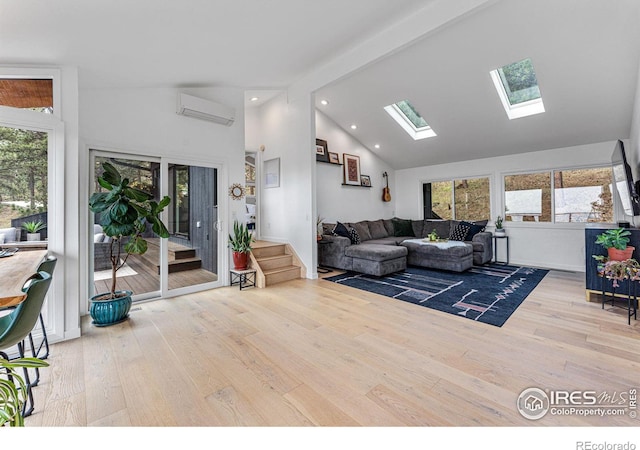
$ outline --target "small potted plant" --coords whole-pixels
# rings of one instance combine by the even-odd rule
[[[246,270],[248,265],[248,255],[251,250],[251,243],[254,241],[253,236],[249,231],[246,225],[239,223],[236,219],[233,226],[233,234],[229,234],[229,247],[233,252],[233,257],[234,269],[239,270]]]
[[[505,236],[505,231],[503,227],[503,220],[502,216],[498,216],[495,220],[495,228],[494,235],[499,237],[500,236]]]
[[[94,325],[99,326],[113,325],[126,319],[131,305],[133,292],[126,290],[116,290],[117,282],[117,271],[123,267],[131,254],[141,255],[147,252],[148,244],[143,235],[147,230],[147,224],[151,224],[153,232],[161,238],[169,238],[169,232],[159,216],[171,199],[166,195],[158,204],[151,194],[130,186],[128,178],[123,178],[114,166],[105,161],[102,165],[104,171],[97,181],[106,191],[93,193],[89,201],[89,209],[99,215],[99,221],[105,235],[110,237],[111,287],[109,292],[96,295],[91,298],[90,312]]]
[[[616,261],[623,261],[631,258],[635,247],[631,246],[627,246],[630,240],[629,236],[631,235],[629,230],[622,228],[615,229],[609,229],[597,236],[595,243],[603,246],[607,251],[609,260]]]
[[[26,230],[27,234],[27,241],[40,241],[41,234],[38,232],[47,227],[42,221],[27,221],[22,224],[22,228]]]
[[[0,379],[0,428],[6,424],[12,427],[24,427],[23,409],[28,400],[28,388],[23,377],[15,371],[16,369],[41,368],[50,366],[47,362],[35,357],[28,357],[9,360],[0,357],[0,367],[6,376]]]
[[[435,229],[433,229],[427,236],[429,241],[437,241],[439,238]]]

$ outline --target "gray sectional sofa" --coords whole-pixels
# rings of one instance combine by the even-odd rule
[[[322,267],[328,267],[359,272],[379,276],[403,270],[409,265],[461,272],[467,270],[473,265],[482,265],[491,261],[493,253],[492,233],[484,231],[487,221],[469,223],[473,225],[470,241],[458,240],[465,230],[469,231],[468,223],[454,220],[410,220],[393,218],[342,224],[351,232],[346,235],[335,235],[336,224],[323,223],[323,237],[318,246],[318,264]],[[443,239],[453,238],[449,242],[435,245],[428,245],[421,240],[433,231]]]

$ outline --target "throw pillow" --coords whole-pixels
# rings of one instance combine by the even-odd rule
[[[94,234],[94,243],[99,243],[103,242],[105,235],[104,233],[96,233],[98,234]]]
[[[463,225],[465,224],[461,223],[457,225],[451,230],[451,232],[449,238],[450,240],[461,241],[465,241],[470,228],[468,225]]]
[[[343,224],[339,222],[337,222],[332,232],[332,234],[336,236],[340,236],[348,238],[350,238],[350,236],[348,228]]]
[[[388,233],[382,220],[375,221],[369,221],[369,229],[372,239],[381,239],[387,237]]]
[[[464,240],[468,241],[472,240],[473,236],[474,236],[480,232],[484,231],[485,228],[481,225],[464,221],[461,221],[460,225],[468,226],[469,230]]]
[[[354,228],[350,228],[349,231],[350,239],[352,244],[357,245],[361,243],[361,240],[357,230]]]
[[[411,220],[399,219],[392,219],[393,224],[394,228],[394,236],[399,237],[415,237],[413,231],[412,224]]]

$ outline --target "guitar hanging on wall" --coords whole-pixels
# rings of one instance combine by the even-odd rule
[[[391,197],[388,185],[388,175],[386,171],[383,174],[383,176],[386,180],[386,187],[383,188],[383,192],[382,197],[383,202],[387,202],[391,201]]]

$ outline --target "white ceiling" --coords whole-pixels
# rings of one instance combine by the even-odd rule
[[[316,99],[328,98],[330,105],[317,107],[397,169],[612,140],[629,136],[640,54],[640,0],[494,0],[485,7],[449,23],[418,42],[318,90]],[[409,19],[452,5],[452,0],[266,0],[95,0],[83,2],[76,0],[0,0],[0,65],[78,65],[80,88],[137,87],[234,86],[262,94],[261,101],[352,49],[366,46],[367,41]],[[547,113],[509,122],[489,78],[489,70],[528,57],[533,59]],[[435,138],[414,142],[383,112],[383,106],[408,98],[439,135]],[[464,9],[472,0],[454,0]],[[353,122],[359,126],[354,132],[349,127]]]
[[[316,98],[317,107],[367,147],[397,168],[405,168],[572,146],[629,137],[632,112],[637,83],[640,52],[640,2],[636,0],[609,1],[589,0],[503,0],[455,23],[404,50],[318,91]],[[525,58],[532,58],[546,111],[542,114],[509,121],[489,76],[491,70]],[[409,100],[436,132],[437,137],[414,141],[386,114],[382,107],[405,99]],[[322,98],[330,102],[328,106],[319,105]],[[357,124],[357,131],[349,128],[352,123]],[[376,142],[382,146],[378,151],[373,147]]]

